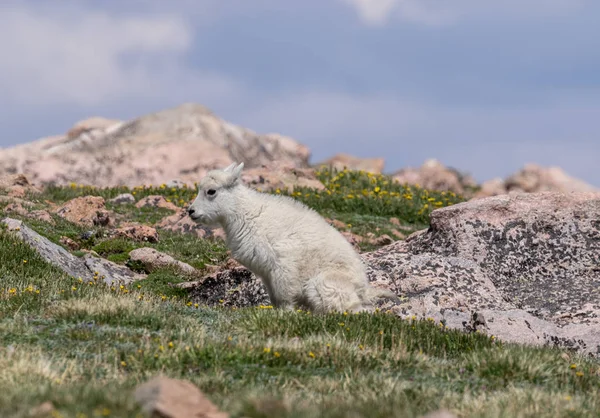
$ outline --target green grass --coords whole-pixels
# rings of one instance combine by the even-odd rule
[[[86,285],[64,275],[40,259],[35,252],[7,232],[0,229],[0,417],[26,416],[28,409],[51,400],[61,417],[135,417],[140,412],[131,395],[136,385],[157,374],[190,380],[208,395],[211,400],[234,417],[406,417],[415,417],[442,407],[468,417],[597,416],[600,412],[600,363],[583,358],[564,359],[559,351],[504,344],[482,334],[466,334],[448,329],[432,321],[400,320],[387,313],[351,315],[335,314],[318,316],[303,312],[286,312],[257,308],[234,309],[194,306],[180,295],[164,293],[174,289],[168,283],[178,280],[176,274],[167,270],[156,271],[149,279],[121,288],[111,289],[101,285]]]

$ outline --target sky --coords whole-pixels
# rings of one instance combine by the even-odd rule
[[[569,174],[600,187],[600,2],[589,0],[245,0],[4,0],[0,6],[0,148],[66,132],[75,122],[95,115],[125,120],[188,102],[201,103],[226,120],[262,133],[274,132],[290,136],[310,148],[315,163],[341,152],[364,157],[385,157],[387,173],[409,166],[416,167],[431,157],[473,176],[479,181],[510,175],[528,163],[562,167]]]

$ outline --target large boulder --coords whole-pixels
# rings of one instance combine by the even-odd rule
[[[567,194],[544,192],[545,193],[504,195],[462,203],[434,211],[431,215],[430,229],[415,233],[405,241],[399,241],[365,256],[371,280],[377,285],[390,288],[407,299],[391,309],[401,315],[432,316],[466,329],[476,329],[478,324],[488,332],[509,341],[556,345],[574,348],[600,356],[600,193],[575,193]]]
[[[79,123],[66,134],[42,139],[31,143],[0,150],[0,175],[7,173],[23,173],[35,184],[68,184],[72,182],[100,187],[123,185],[132,187],[144,184],[160,184],[176,179],[190,183],[197,181],[210,169],[224,167],[235,161],[244,162],[247,168],[259,167],[272,161],[286,162],[296,167],[308,167],[309,149],[288,137],[276,134],[258,134],[248,129],[234,125],[221,119],[202,105],[187,103],[182,105],[125,122],[95,118]]]

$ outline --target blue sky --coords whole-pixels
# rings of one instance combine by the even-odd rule
[[[0,74],[0,147],[4,147],[67,131],[77,121],[94,115],[127,119],[187,102],[200,102],[228,121],[259,131],[287,134],[310,147],[314,163],[341,151],[365,157],[385,157],[387,171],[420,164],[429,157],[473,174],[478,181],[507,176],[529,162],[563,167],[567,172],[600,187],[600,3],[589,0],[315,0],[127,0],[9,0],[0,5],[0,48],[4,53]]]

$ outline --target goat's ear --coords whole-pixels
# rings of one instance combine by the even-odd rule
[[[244,164],[243,162],[233,169],[232,174],[234,178],[239,178],[244,166]]]
[[[225,172],[231,172],[232,170],[236,165],[236,163],[233,163],[227,167],[222,170]]]

